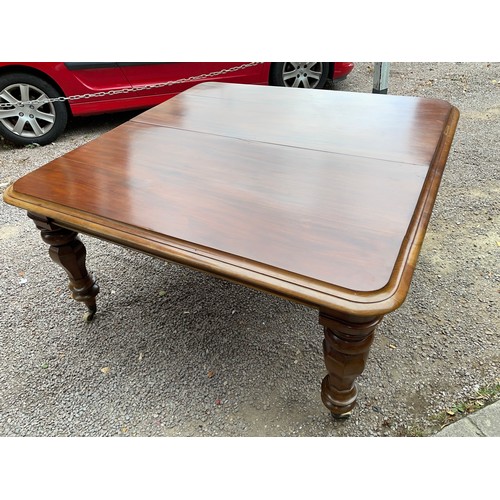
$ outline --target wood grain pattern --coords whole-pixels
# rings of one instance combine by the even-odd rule
[[[407,294],[458,121],[458,110],[444,101],[417,98],[214,83],[201,84],[140,115],[129,122],[16,181],[4,194],[4,201],[29,211],[50,247],[50,256],[67,271],[74,298],[87,304],[91,318],[96,310],[95,297],[99,289],[85,268],[85,249],[75,234],[86,233],[317,308],[325,332],[324,357],[328,373],[322,384],[322,402],[336,418],[348,415],[356,404],[356,379],[364,370],[375,329],[384,315],[400,306]]]
[[[360,93],[317,91],[312,94],[301,89],[264,88],[257,86],[244,86],[244,93],[239,85],[221,85],[216,82],[199,85],[169,101],[168,106],[152,108],[132,120],[138,123],[144,123],[224,136],[250,141],[268,143],[349,155],[428,165],[431,161],[451,109],[450,104],[440,100],[401,96],[387,96]]]
[[[38,211],[78,230],[116,241],[113,231],[119,232],[122,243],[311,305],[366,314],[389,312],[404,301],[414,263],[407,258],[424,234],[458,116],[453,106],[442,101],[405,97],[262,87],[248,85],[204,83],[142,114],[118,128],[52,162],[15,183],[5,200]]]

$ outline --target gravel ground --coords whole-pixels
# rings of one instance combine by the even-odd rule
[[[0,312],[0,436],[372,436],[433,435],[439,428],[435,415],[474,396],[479,388],[498,382],[500,359],[499,337],[500,171],[498,136],[500,117],[500,63],[392,63],[388,93],[447,99],[461,110],[461,118],[409,295],[401,308],[386,317],[379,327],[365,372],[360,376],[358,405],[350,419],[334,422],[320,400],[320,384],[325,372],[322,351],[322,332],[314,310],[84,236],[88,252],[87,266],[101,286],[96,319],[89,325],[82,320],[83,307],[70,299],[64,273],[52,263],[33,223],[20,210],[0,202],[0,298],[2,305]],[[0,142],[0,186],[2,190],[17,178],[131,118],[130,113],[75,120],[56,143],[40,148],[17,148]],[[353,73],[333,89],[371,93],[373,63],[357,63]]]

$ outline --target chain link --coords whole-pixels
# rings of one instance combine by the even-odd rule
[[[221,70],[180,79],[166,82],[142,86],[125,88],[106,91],[69,96],[62,96],[40,100],[30,101],[18,101],[14,103],[0,103],[0,108],[10,108],[14,106],[21,107],[28,105],[39,105],[55,102],[59,102],[70,101],[123,94],[159,88],[209,79],[262,64],[261,62],[250,62],[242,65]]]

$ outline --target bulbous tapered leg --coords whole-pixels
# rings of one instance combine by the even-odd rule
[[[49,252],[51,259],[65,270],[69,278],[69,288],[71,291],[73,299],[84,303],[87,307],[88,311],[84,317],[88,321],[92,320],[97,310],[95,298],[99,291],[99,287],[88,273],[85,265],[86,251],[85,247],[79,238],[76,232],[60,227],[49,218],[30,213],[27,215],[34,221],[36,226],[41,232],[42,241],[50,245]]]
[[[355,405],[357,394],[355,379],[363,372],[368,356],[370,347],[373,341],[375,329],[382,319],[382,315],[367,318],[344,315],[336,315],[320,312],[320,322],[324,327],[324,338],[323,347],[326,367],[329,374],[323,379],[321,395],[323,403],[330,411],[332,415],[337,418],[348,417]]]

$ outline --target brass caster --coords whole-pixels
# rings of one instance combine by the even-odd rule
[[[336,420],[343,420],[347,419],[351,416],[352,412],[352,410],[349,411],[341,414],[336,414],[332,412],[331,413],[333,419]]]
[[[89,322],[91,322],[93,319],[96,313],[96,309],[89,309],[83,316],[84,321]]]

